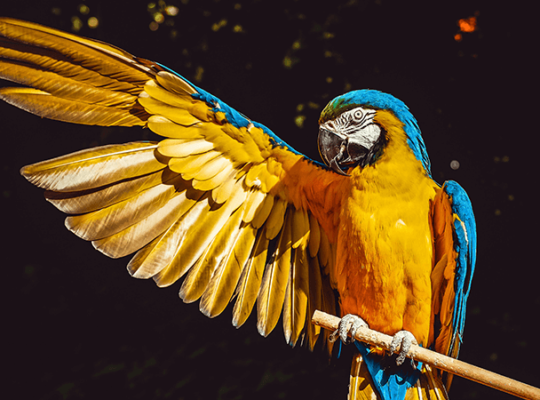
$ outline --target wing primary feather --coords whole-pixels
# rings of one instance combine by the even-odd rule
[[[183,283],[179,293],[180,297],[184,302],[188,303],[196,301],[202,296],[206,289],[214,272],[233,250],[237,238],[239,234],[242,214],[242,209],[237,209],[228,219],[221,230],[217,234],[205,253],[203,258],[201,255],[202,263],[198,262],[196,266],[190,270]],[[201,304],[201,312],[202,310],[202,302]]]
[[[67,192],[93,189],[134,177],[144,175],[166,168],[166,161],[161,157],[156,157],[155,151],[157,147],[157,143],[139,142],[134,142],[121,145],[109,145],[81,151],[27,166],[21,169],[21,174],[32,183],[41,188],[58,192]]]
[[[154,277],[158,285],[168,285],[173,283],[186,273],[200,257],[226,223],[231,214],[238,208],[245,198],[246,194],[244,191],[239,191],[228,201],[221,205],[215,203],[208,192],[200,203],[204,203],[199,213],[186,216],[186,223],[189,227],[189,235],[185,235],[173,260],[166,268]]]
[[[322,304],[322,310],[333,315],[337,315],[336,300],[335,295],[331,286],[330,281],[328,275],[321,278],[322,286],[321,296]],[[331,355],[332,354],[333,342],[329,341],[330,332],[326,329],[322,329],[323,333],[324,343],[327,347],[328,354]]]
[[[306,322],[307,307],[307,303],[309,291],[309,275],[308,263],[306,251],[299,247],[292,250],[292,258],[293,262],[290,270],[283,310],[283,324],[285,336],[287,343],[294,346],[300,337]]]
[[[20,88],[6,88],[1,90],[0,97],[12,104],[40,116],[67,122],[102,126],[121,125],[128,126],[144,124],[149,115],[134,100],[141,91],[144,83],[155,76],[149,62],[137,59],[128,53],[113,46],[27,22],[4,18],[0,22],[0,35],[4,38],[0,54],[4,59],[0,68],[0,76],[44,90],[31,92]]]
[[[236,301],[233,310],[233,317],[232,324],[237,328],[241,327],[246,321],[252,310],[259,293],[268,253],[269,240],[267,239],[263,228],[258,231],[255,243],[247,262],[242,271],[239,282],[235,293]]]
[[[0,77],[32,88],[23,88],[26,90],[17,90],[18,88],[11,88],[5,91],[4,94],[27,93],[46,93],[56,97],[80,103],[92,104],[115,108],[120,112],[127,113],[128,109],[134,107],[137,103],[137,97],[127,92],[107,88],[108,85],[96,86],[92,79],[89,83],[82,81],[77,81],[70,77],[61,76],[54,72],[48,71],[38,68],[0,59]],[[4,52],[0,48],[0,55]]]
[[[196,207],[198,201],[204,194],[193,189],[190,189],[185,192],[185,199],[183,203],[183,208],[179,213],[180,216],[165,233],[157,238],[151,243],[137,253],[132,259],[128,265],[128,270],[131,275],[137,278],[146,279],[154,276],[170,264],[177,252],[178,248],[190,225],[183,217],[189,213],[197,213],[197,211],[191,211],[192,207]]]
[[[66,227],[72,232],[78,236],[86,240],[97,240],[102,239],[120,232],[150,216],[156,212],[162,207],[166,207],[167,203],[177,196],[181,196],[181,193],[186,191],[190,186],[189,182],[184,181],[180,175],[176,174],[172,179],[138,193],[128,199],[86,214],[73,216],[66,218]]]
[[[289,273],[291,266],[291,235],[292,213],[288,212],[286,216],[281,233],[277,241],[277,245],[267,264],[260,292],[258,297],[257,306],[258,323],[257,324],[258,330],[261,335],[266,337],[273,329],[278,321],[282,310]]]
[[[174,223],[167,231],[157,237],[137,252],[131,259],[127,266],[127,271],[132,277],[140,279],[147,279],[153,276],[167,264],[161,263],[151,264],[149,269],[145,264],[146,259],[153,253],[162,240],[164,236],[177,226]]]
[[[40,117],[71,123],[86,125],[113,126],[143,126],[148,116],[142,107],[134,105],[129,112],[124,109],[117,107],[109,107],[97,104],[92,104],[66,99],[52,95],[46,92],[34,89],[20,88],[2,88],[0,91],[0,99],[8,103]]]
[[[309,281],[309,295],[307,319],[306,324],[307,328],[308,344],[310,349],[313,350],[320,333],[321,327],[311,323],[311,318],[315,311],[316,310],[322,310],[322,287],[321,272],[317,257],[308,257],[309,267],[308,277]]]
[[[189,270],[183,283],[179,291],[179,297],[186,303],[191,303],[197,301],[202,294],[210,278],[209,274],[211,273],[207,259],[208,253],[211,251],[212,245],[211,243],[204,251],[200,257]]]
[[[111,236],[101,239],[93,241],[92,244],[96,249],[113,258],[119,258],[130,254],[142,248],[168,229],[171,225],[193,207],[196,200],[187,197],[192,191],[185,191],[174,197],[163,206],[147,217],[123,230]],[[200,196],[197,193],[195,197]]]
[[[0,33],[5,37],[15,42],[22,42],[38,49],[43,48],[60,53],[68,59],[88,65],[102,74],[109,75],[121,76],[128,80],[136,82],[145,82],[154,75],[153,71],[146,65],[137,62],[134,56],[127,52],[112,45],[81,37],[33,23],[15,19],[1,18],[0,23]]]
[[[174,231],[170,231],[173,236],[175,247],[174,254],[170,255],[165,261],[163,266],[158,273],[152,276],[158,287],[164,287],[169,286],[175,282],[185,274],[191,268],[193,264],[199,257],[192,256],[187,263],[183,261],[183,247],[187,238],[191,235],[193,226],[197,221],[204,218],[210,209],[208,198],[209,194],[205,193],[181,219],[176,222],[177,226]],[[203,246],[202,250],[196,249],[202,251],[208,246]]]
[[[200,310],[209,317],[214,317],[222,313],[231,299],[237,285],[242,270],[252,249],[256,236],[256,231],[249,225],[242,224],[232,247],[233,247],[223,259],[215,271],[207,288],[201,299]]]
[[[173,174],[171,170],[167,168],[166,169],[114,183],[98,188],[72,192],[63,192],[45,191],[45,199],[66,214],[82,214],[92,212],[123,201],[145,190],[170,180],[168,176]]]

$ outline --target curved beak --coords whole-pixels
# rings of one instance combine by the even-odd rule
[[[324,162],[335,172],[342,175],[349,176],[340,168],[339,163],[345,156],[347,140],[330,131],[323,128],[319,128],[318,143],[319,152]]]
[[[350,176],[343,171],[342,167],[350,167],[356,165],[368,152],[368,150],[354,141],[350,141],[348,137],[343,137],[333,132],[323,128],[319,129],[318,143],[319,151],[324,162],[335,172],[341,175]]]

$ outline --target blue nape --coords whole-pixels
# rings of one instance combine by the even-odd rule
[[[356,341],[354,343],[361,354],[365,363],[372,378],[375,388],[382,400],[404,400],[407,390],[413,386],[420,376],[421,372],[422,363],[417,363],[417,367],[413,366],[410,360],[406,360],[401,366],[396,365],[395,357],[389,356],[382,356],[371,352],[366,344]]]

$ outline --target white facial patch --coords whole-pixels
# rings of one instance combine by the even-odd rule
[[[324,122],[321,127],[334,133],[342,138],[360,145],[367,149],[371,149],[380,137],[381,131],[380,127],[373,120],[376,113],[374,109],[366,109],[361,107],[357,107],[343,113],[333,120]]]

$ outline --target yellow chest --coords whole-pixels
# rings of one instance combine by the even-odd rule
[[[422,344],[426,341],[429,333],[431,310],[431,278],[433,247],[429,213],[431,200],[435,195],[436,184],[419,169],[415,158],[409,170],[401,163],[394,163],[384,160],[374,166],[352,172],[350,191],[342,208],[337,243],[335,276],[343,315],[350,313],[358,315],[367,321],[372,328],[390,334],[402,329],[410,330]]]

